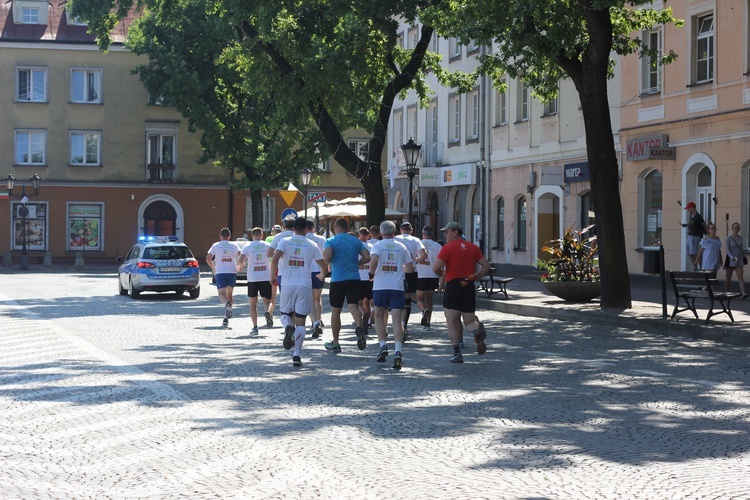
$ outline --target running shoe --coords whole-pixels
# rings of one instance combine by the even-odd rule
[[[463,358],[461,353],[459,351],[458,353],[454,353],[454,355],[449,359],[450,363],[463,363]]]
[[[274,327],[272,326],[274,325],[273,318],[270,312],[266,311],[265,313],[266,325],[268,328]]]
[[[355,331],[356,332],[357,340],[357,346],[359,350],[364,350],[366,347],[366,336],[365,332],[363,328],[358,326]]]
[[[322,327],[320,322],[315,326],[314,326],[312,334],[312,338],[316,339],[321,337],[323,333]]]
[[[386,359],[388,354],[388,349],[386,345],[380,347],[379,353],[377,358],[377,362],[385,362]]]
[[[475,330],[473,334],[474,338],[477,348],[477,354],[482,355],[486,353],[487,349],[486,345],[479,330]]]
[[[283,341],[283,347],[287,350],[291,349],[294,345],[294,339],[295,327],[291,325],[286,325],[284,333],[285,333]]]
[[[302,366],[303,363],[302,362],[300,356],[293,356],[293,366],[298,367]]]
[[[229,322],[227,318],[224,318],[222,322],[222,326],[224,327],[228,327]]]
[[[252,335],[258,335],[259,333],[258,327],[256,326],[254,327],[253,327],[250,333]]]
[[[233,315],[232,309],[232,305],[230,302],[226,302],[228,303],[225,303],[225,318],[227,319],[231,319]]]
[[[341,348],[340,344],[333,344],[333,342],[326,342],[324,345],[325,349],[332,351],[334,353],[339,353],[341,352]]]
[[[394,355],[394,362],[392,367],[396,370],[400,370],[402,366],[402,355],[401,351],[396,351]]]

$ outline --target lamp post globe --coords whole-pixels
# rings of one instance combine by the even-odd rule
[[[303,203],[304,217],[307,218],[307,198],[309,186],[311,182],[312,176],[312,172],[308,168],[304,168],[300,174],[300,179],[303,186],[304,194],[303,199]]]
[[[406,164],[406,172],[409,182],[408,211],[408,221],[413,224],[413,180],[418,171],[417,163],[422,146],[414,142],[412,137],[408,142],[401,146],[404,156]]]

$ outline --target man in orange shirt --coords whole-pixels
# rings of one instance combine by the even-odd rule
[[[450,340],[453,347],[454,353],[450,360],[451,363],[463,363],[463,359],[460,346],[462,329],[463,331],[462,319],[472,333],[477,346],[477,352],[480,356],[486,352],[485,338],[487,334],[481,331],[475,314],[476,308],[476,295],[474,282],[489,272],[490,266],[480,249],[472,243],[463,239],[463,227],[456,222],[451,222],[441,229],[445,234],[446,245],[441,249],[433,265],[433,269],[438,276],[445,274],[444,312]],[[477,263],[481,267],[476,270]]]

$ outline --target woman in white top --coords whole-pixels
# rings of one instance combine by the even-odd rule
[[[726,272],[725,283],[726,290],[729,291],[730,284],[733,271],[736,272],[740,290],[742,294],[742,299],[746,299],[749,295],[747,294],[744,279],[744,266],[746,262],[746,258],[744,255],[742,238],[739,233],[741,228],[739,223],[735,222],[732,226],[732,234],[725,239],[724,245],[726,256],[724,264],[724,268]]]

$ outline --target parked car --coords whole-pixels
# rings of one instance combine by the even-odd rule
[[[192,299],[197,299],[200,295],[200,265],[187,245],[181,242],[175,237],[146,236],[141,238],[128,252],[125,256],[117,257],[117,261],[121,264],[118,270],[118,283],[120,295],[128,295],[132,298],[136,298],[143,292],[175,292],[180,296],[187,291]]]

